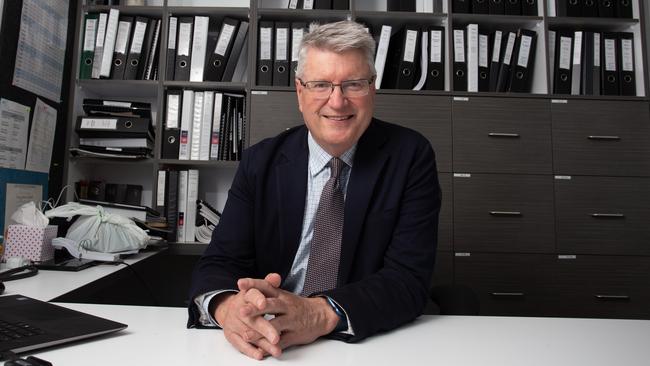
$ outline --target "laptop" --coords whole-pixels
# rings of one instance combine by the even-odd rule
[[[8,351],[19,353],[66,343],[119,331],[125,329],[127,325],[62,307],[21,295],[0,296],[0,353]]]

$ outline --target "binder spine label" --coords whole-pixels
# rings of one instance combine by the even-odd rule
[[[116,42],[115,48],[115,52],[123,54],[126,54],[126,50],[129,36],[131,23],[129,22],[120,21],[118,28],[118,36]]]
[[[414,62],[415,56],[415,51],[418,34],[418,31],[412,30],[407,30],[406,35],[406,41],[403,61]]]
[[[165,205],[165,189],[166,175],[166,171],[161,169],[158,173],[157,192],[156,201],[156,205],[160,207]]]
[[[169,30],[168,45],[168,49],[175,49],[176,47],[176,42],[177,24],[177,20],[179,20],[175,17],[170,17],[169,22]]]
[[[179,128],[179,120],[178,120],[180,101],[180,96],[175,94],[169,94],[167,100],[167,109],[166,128]]]
[[[465,56],[464,35],[464,30],[454,30],[454,62],[465,62]]]
[[[136,25],[134,31],[133,41],[130,48],[130,53],[140,54],[141,53],[144,37],[147,25],[147,23],[143,22],[136,22]]]
[[[522,35],[520,49],[518,57],[517,65],[523,67],[527,67],[529,59],[532,41],[532,37],[524,35]]]
[[[627,71],[631,72],[634,71],[633,58],[632,43],[632,39],[621,39],[621,50],[622,62],[621,66],[623,71]]]
[[[573,60],[573,64],[575,65],[579,65],[581,64],[582,54],[582,39],[583,33],[580,31],[576,31],[575,34],[574,45]]]
[[[275,60],[278,61],[282,60],[286,60],[287,50],[288,32],[288,28],[276,28],[276,39]]]
[[[192,24],[188,23],[182,22],[179,28],[179,45],[177,55],[182,56],[188,56],[189,58],[190,52],[190,36],[192,29]]]
[[[569,37],[560,37],[560,47],[559,64],[559,68],[567,70],[570,70],[571,66],[571,45],[572,39]]]
[[[431,40],[431,51],[430,62],[436,63],[440,63],[442,60],[442,31],[437,31],[435,30],[430,32]]]
[[[294,61],[298,61],[299,53],[299,46],[304,34],[304,30],[302,28],[298,29],[293,29],[292,32],[292,51],[291,58],[292,62]]]
[[[83,51],[94,51],[95,45],[95,40],[97,28],[97,19],[87,19],[86,24]]]
[[[604,44],[605,42],[605,69],[608,71],[616,71],[616,50],[615,39],[605,39]]]
[[[500,47],[501,49],[502,37],[502,32],[500,31],[496,31],[495,34],[494,38],[493,51],[492,62],[498,63],[499,61],[499,57],[501,52]]]
[[[223,28],[218,40],[214,53],[225,57],[226,50],[227,52],[229,42],[233,35],[235,28],[232,24],[224,24]]]
[[[479,67],[488,67],[488,45],[489,41],[487,35],[479,35]]]
[[[272,58],[271,52],[272,28],[261,28],[260,33],[261,42],[260,45],[260,60],[271,60]]]
[[[516,36],[514,33],[510,33],[508,39],[504,56],[503,62],[506,66],[511,64],[512,56],[514,49],[515,42],[516,38]]]
[[[594,36],[594,58],[593,62],[595,67],[599,67],[601,66],[600,43],[600,33],[595,33]]]
[[[81,120],[80,129],[99,129],[106,130],[108,129],[113,130],[117,130],[117,119],[103,119],[85,118]]]

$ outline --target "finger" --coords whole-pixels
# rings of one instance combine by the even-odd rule
[[[257,316],[253,317],[248,317],[242,318],[242,320],[248,328],[260,334],[265,338],[272,344],[277,344],[280,339],[280,332],[275,329],[268,320],[261,316]]]
[[[262,338],[257,341],[252,343],[254,344],[265,352],[265,354],[270,355],[276,358],[280,357],[282,353],[282,348],[275,344],[271,344],[267,339],[263,338]]]
[[[257,288],[251,288],[245,292],[243,298],[245,302],[252,305],[256,307],[256,310],[260,310],[260,311],[264,310],[267,302],[266,296]]]
[[[299,337],[300,337],[299,333],[295,332],[285,332],[287,333],[283,333],[282,338],[278,344],[276,345],[283,350],[295,345],[304,343],[302,342],[301,342]]]
[[[280,287],[281,283],[281,277],[279,274],[275,273],[269,273],[265,278],[266,281],[270,283],[273,287],[278,288]]]
[[[240,291],[246,291],[253,288],[256,288],[266,296],[269,297],[276,297],[279,292],[278,288],[274,287],[272,284],[265,280],[261,279],[244,278],[238,280],[237,284]]]
[[[264,356],[264,350],[249,343],[245,341],[236,333],[229,331],[225,331],[224,333],[227,339],[238,351],[247,356],[257,360],[262,360]]]

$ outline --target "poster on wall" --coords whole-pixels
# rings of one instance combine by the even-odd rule
[[[13,85],[58,103],[61,101],[61,93],[67,35],[68,19],[68,0],[51,0],[47,1],[33,0],[23,0],[19,36],[13,80]]]

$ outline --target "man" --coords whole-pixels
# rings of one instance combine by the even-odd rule
[[[426,139],[414,131],[372,118],[375,94],[374,41],[361,25],[348,20],[320,26],[313,25],[302,41],[295,82],[299,104],[306,126],[299,126],[257,144],[245,151],[232,185],[220,222],[205,253],[196,266],[192,285],[189,326],[221,326],[228,341],[241,352],[258,360],[269,354],[277,358],[287,346],[311,343],[322,335],[353,342],[411,321],[423,312],[435,257],[440,193],[433,150]]]

